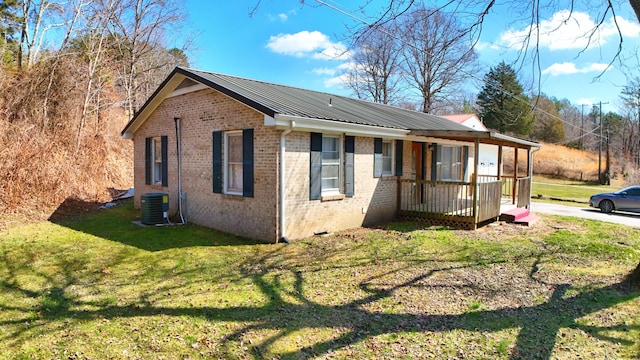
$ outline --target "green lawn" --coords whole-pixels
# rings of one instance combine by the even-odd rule
[[[533,180],[531,195],[534,201],[538,201],[536,198],[540,195],[542,200],[557,199],[561,199],[571,202],[575,202],[583,204],[588,204],[590,196],[597,193],[610,192],[620,190],[621,186],[614,186],[596,185],[591,183],[575,181],[566,181],[558,180],[546,177],[536,176]]]
[[[261,244],[191,225],[170,227],[139,227],[131,223],[139,214],[127,203],[95,214],[10,228],[0,233],[0,358],[12,359],[207,359],[407,358],[536,359],[591,358],[630,359],[640,357],[640,292],[626,286],[622,277],[634,268],[640,258],[640,230],[612,224],[546,216],[532,228],[505,225],[489,226],[473,232],[423,227],[414,223],[394,223],[384,228],[355,230],[297,241],[290,245]]]

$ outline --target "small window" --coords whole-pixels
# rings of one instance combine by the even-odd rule
[[[168,145],[168,140],[167,136],[162,136],[158,137],[149,137],[145,138],[145,185],[159,185],[164,187],[168,186],[168,155],[167,151]]]
[[[152,180],[154,184],[162,182],[162,154],[161,137],[155,137],[151,140],[153,141],[152,150],[152,157],[153,161],[152,172]]]
[[[382,176],[392,176],[393,174],[392,170],[393,164],[393,150],[392,141],[383,141],[382,146]]]
[[[339,137],[323,135],[322,140],[322,194],[339,193],[340,191],[340,187],[341,171],[340,167],[341,161],[341,150],[340,139]]]
[[[226,166],[225,191],[226,193],[242,195],[243,191],[243,143],[242,132],[230,132],[225,134],[226,139],[225,143],[226,145],[225,150]]]

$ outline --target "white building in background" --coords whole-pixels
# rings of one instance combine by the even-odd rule
[[[498,176],[498,145],[480,144],[479,149],[478,162],[478,175],[487,175]],[[467,127],[479,131],[489,131],[475,114],[456,114],[454,115],[448,115],[440,116]]]

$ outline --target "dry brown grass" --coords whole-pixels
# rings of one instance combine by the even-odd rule
[[[49,216],[65,199],[73,197],[89,201],[106,201],[109,197],[109,188],[128,188],[133,185],[132,143],[120,138],[119,133],[127,120],[118,106],[109,106],[91,113],[82,122],[81,117],[83,98],[83,81],[74,75],[72,63],[57,66],[51,87],[48,80],[52,69],[45,65],[41,67],[16,73],[4,72],[0,78],[0,157],[0,227],[11,218],[38,220]],[[113,92],[106,92],[102,95],[114,105],[118,96]]]
[[[588,181],[597,181],[598,175],[598,154],[586,151],[583,151],[559,145],[542,143],[541,149],[534,154],[534,173],[540,175],[545,175],[564,179]],[[514,152],[505,150],[504,155],[505,171],[508,173],[513,171],[511,165],[513,162]],[[625,165],[612,158],[611,173],[620,173]],[[519,173],[526,174],[526,161],[519,160]],[[521,159],[526,159],[526,151],[520,150],[518,157]],[[606,159],[603,152],[602,159],[602,171],[604,171]]]

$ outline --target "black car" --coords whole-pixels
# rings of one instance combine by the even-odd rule
[[[609,213],[615,210],[635,212],[640,212],[640,186],[631,186],[612,193],[603,193],[592,195],[590,199],[589,204],[591,207],[598,208],[605,213]]]

